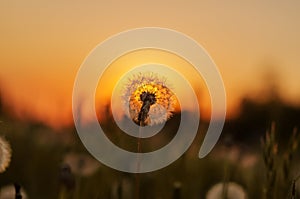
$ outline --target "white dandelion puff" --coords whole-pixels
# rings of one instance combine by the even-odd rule
[[[132,120],[136,123],[143,126],[148,125],[152,125],[162,123],[171,117],[175,109],[177,103],[177,99],[173,92],[169,88],[166,84],[166,79],[152,73],[139,73],[128,80],[123,93],[123,102],[125,111]]]
[[[11,159],[11,149],[10,145],[4,138],[0,136],[0,173],[2,173],[6,170],[10,163]]]
[[[232,199],[246,199],[247,197],[247,196],[242,186],[241,186],[236,183],[232,182],[224,183],[223,182],[215,185],[208,191],[206,195],[206,199],[220,199],[224,198],[224,193],[226,193],[226,194],[225,198]],[[226,188],[226,192],[225,190]]]

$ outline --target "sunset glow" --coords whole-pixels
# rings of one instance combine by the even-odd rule
[[[279,92],[285,101],[294,105],[299,104],[300,94],[300,86],[299,82],[300,70],[299,64],[300,40],[299,3],[290,4],[283,2],[268,2],[252,1],[251,5],[239,6],[237,2],[204,2],[192,1],[188,3],[170,1],[150,3],[135,1],[130,3],[119,2],[117,7],[114,3],[97,1],[87,4],[81,4],[77,1],[70,4],[66,1],[44,3],[34,0],[23,2],[6,1],[1,3],[0,22],[1,29],[0,68],[0,95],[7,110],[20,118],[41,121],[55,127],[65,126],[72,123],[72,92],[75,76],[83,61],[90,51],[97,45],[109,37],[122,31],[139,27],[153,26],[170,28],[188,35],[194,39],[206,49],[218,67],[225,83],[228,103],[228,117],[233,116],[237,111],[239,100],[245,95],[262,97],[266,88],[275,82]],[[115,60],[109,67],[99,82],[96,98],[97,108],[101,111],[101,106],[110,102],[111,95],[116,84],[125,73],[134,68],[144,64],[159,63],[170,67],[178,71],[188,79],[196,92],[200,104],[201,116],[209,118],[210,108],[210,100],[208,91],[202,77],[196,73],[194,68],[184,59],[168,52],[148,49],[129,53]],[[275,74],[270,78],[265,78],[266,74]],[[171,82],[175,80],[168,76]]]

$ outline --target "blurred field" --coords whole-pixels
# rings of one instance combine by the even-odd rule
[[[140,198],[205,198],[210,188],[217,183],[233,182],[242,187],[248,198],[267,198],[267,192],[271,190],[274,194],[271,198],[292,198],[292,182],[300,172],[300,160],[297,134],[290,140],[293,135],[294,126],[300,126],[300,108],[287,105],[277,99],[270,99],[263,102],[259,102],[249,99],[244,99],[240,107],[240,112],[236,118],[226,121],[221,139],[211,153],[203,159],[198,159],[197,154],[208,124],[206,121],[201,121],[198,134],[190,149],[180,158],[176,162],[161,170],[140,175]],[[116,171],[101,164],[89,155],[80,141],[73,126],[57,130],[52,129],[44,124],[28,120],[20,121],[11,116],[7,110],[1,108],[0,127],[0,133],[10,144],[12,148],[12,159],[10,165],[6,171],[0,174],[0,188],[15,182],[19,183],[30,199],[79,198],[134,198],[135,188],[135,175]],[[136,147],[136,139],[125,137],[109,118],[102,122],[105,131],[112,141],[123,147],[134,151]],[[144,150],[152,150],[163,145],[172,139],[172,133],[177,127],[176,122],[181,116],[176,114],[167,124],[163,132],[149,142],[143,140],[142,145]],[[275,124],[274,139],[270,141],[270,136],[265,136],[266,132],[270,132],[272,120]],[[299,182],[295,182],[296,190],[294,194],[299,197]],[[266,163],[265,156],[273,158],[271,163]],[[267,147],[277,149],[267,151]],[[271,170],[276,172],[270,175]]]

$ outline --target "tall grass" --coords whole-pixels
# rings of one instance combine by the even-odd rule
[[[264,160],[266,181],[263,189],[263,198],[267,199],[295,198],[296,194],[295,186],[297,177],[296,179],[293,179],[292,174],[292,169],[294,158],[298,148],[299,142],[299,134],[296,127],[293,132],[285,149],[279,149],[278,139],[277,141],[276,134],[275,123],[273,122],[270,129],[266,133],[262,140],[263,160]],[[292,187],[290,190],[289,187],[292,183]]]

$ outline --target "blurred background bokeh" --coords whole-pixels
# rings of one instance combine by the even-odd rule
[[[112,89],[119,76],[120,69],[155,60],[183,70],[196,92],[202,112],[200,124],[197,136],[189,150],[175,162],[167,167],[154,172],[140,174],[140,198],[220,198],[227,194],[229,198],[289,198],[300,196],[300,152],[299,148],[300,108],[300,62],[299,58],[300,46],[300,1],[224,1],[188,1],[184,2],[172,1],[92,1],[88,3],[77,1],[57,1],[45,2],[34,0],[27,1],[1,1],[0,12],[0,143],[0,199],[14,198],[15,185],[20,185],[23,198],[41,198],[45,199],[64,198],[135,198],[136,176],[111,169],[94,159],[86,150],[77,135],[72,116],[72,90],[77,71],[85,58],[92,49],[110,36],[129,29],[150,26],[155,26],[173,29],[192,37],[205,48],[217,65],[224,81],[227,97],[227,117],[221,138],[211,153],[203,159],[199,159],[197,155],[209,124],[210,108],[209,95],[201,77],[195,77],[193,70],[187,70],[189,66],[179,58],[162,52],[134,52],[118,59],[106,73],[97,92],[101,101],[96,105],[100,122],[108,137],[115,143],[130,150],[135,151],[137,140],[125,135],[116,125],[112,117],[109,103]],[[142,140],[143,150],[152,150],[168,143],[174,135],[181,115],[177,111],[166,124],[163,131],[149,140]]]

